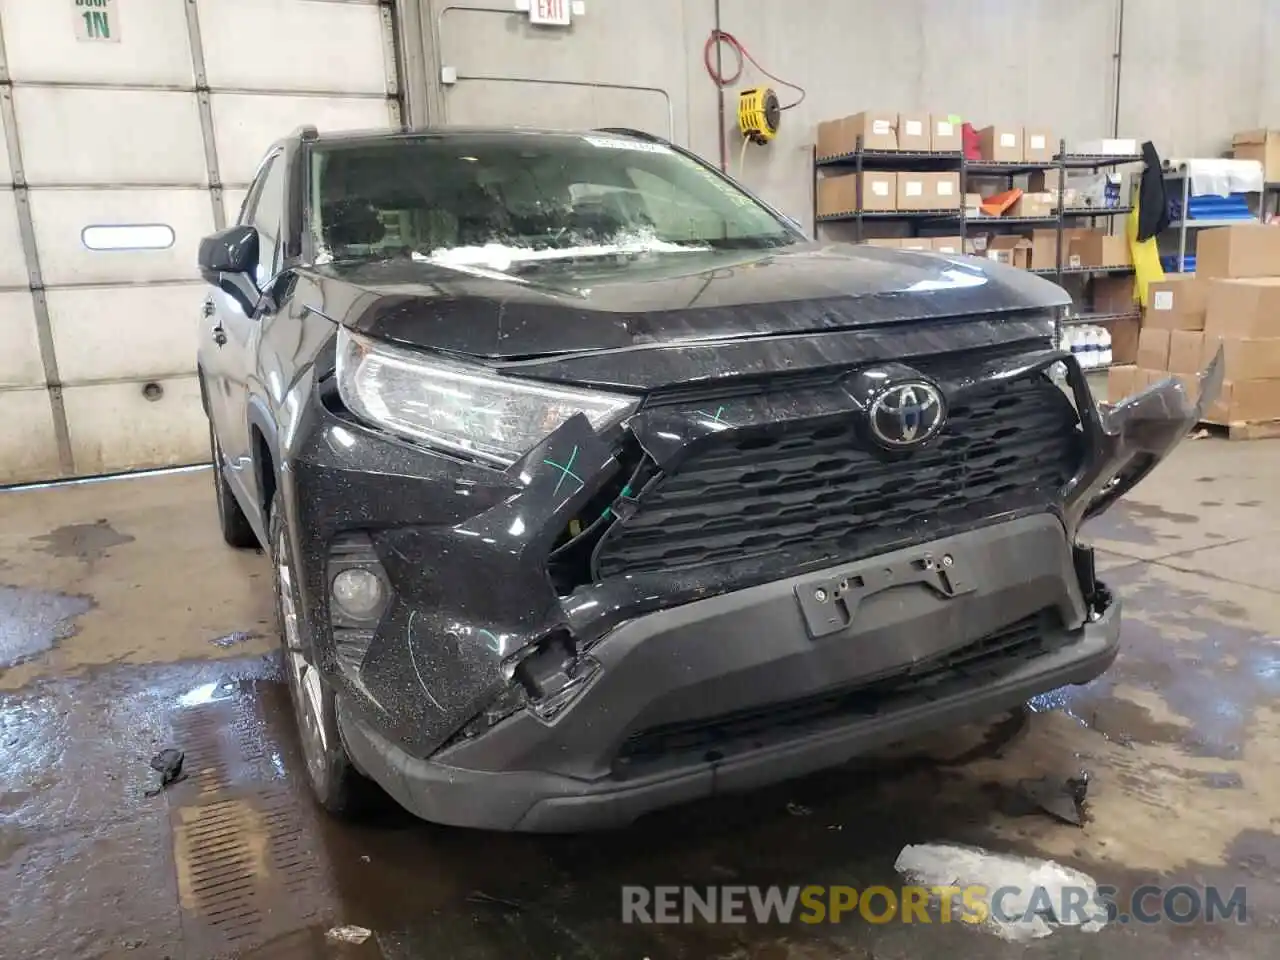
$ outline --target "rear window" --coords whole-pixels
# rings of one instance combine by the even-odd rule
[[[318,261],[401,256],[501,270],[530,261],[614,256],[671,256],[718,249],[759,249],[795,243],[801,238],[794,229],[713,170],[663,144],[603,133],[586,135],[560,134],[465,135],[396,139],[376,143],[316,145],[311,158],[311,225]]]

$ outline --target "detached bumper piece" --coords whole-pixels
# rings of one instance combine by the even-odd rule
[[[342,730],[354,759],[410,810],[430,820],[461,825],[532,831],[559,831],[620,826],[659,806],[756,786],[844,762],[862,753],[930,729],[985,718],[1057,685],[1087,682],[1105,669],[1115,657],[1120,618],[1115,603],[1087,601],[1081,592],[1059,518],[1044,513],[862,561],[698,601],[630,621],[607,634],[589,653],[597,665],[589,681],[548,721],[529,711],[517,713],[475,739],[450,745],[428,760],[414,757],[349,713],[341,713]],[[860,580],[864,586],[849,624],[832,632],[800,602],[833,582]],[[951,556],[986,574],[949,596],[940,579],[919,575],[927,558]]]
[[[1085,465],[1066,489],[1065,518],[1072,533],[1084,519],[1101,514],[1151,472],[1204,416],[1221,392],[1223,381],[1223,361],[1221,348],[1198,378],[1198,396],[1191,396],[1180,381],[1171,376],[1116,404],[1094,404],[1077,368],[1073,382],[1086,433],[1090,438],[1089,455]]]

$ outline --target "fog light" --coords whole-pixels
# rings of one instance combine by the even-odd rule
[[[380,609],[384,600],[384,588],[380,578],[368,570],[357,568],[351,568],[339,572],[332,581],[332,595],[335,602],[346,615],[358,620],[371,619]]]

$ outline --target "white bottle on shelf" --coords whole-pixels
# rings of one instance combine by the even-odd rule
[[[1062,345],[1063,349],[1069,351],[1079,364],[1080,361],[1081,344],[1079,335],[1080,331],[1078,327],[1074,326],[1067,326],[1063,332],[1063,340]]]
[[[1099,356],[1099,366],[1110,366],[1113,361],[1111,333],[1104,327],[1099,327],[1099,334],[1100,345]]]
[[[1092,369],[1098,366],[1101,346],[1096,327],[1088,326],[1085,330],[1085,336],[1086,368]]]
[[[1079,359],[1082,366],[1086,369],[1092,368],[1093,362],[1093,358],[1092,345],[1088,326],[1079,327],[1080,350]]]

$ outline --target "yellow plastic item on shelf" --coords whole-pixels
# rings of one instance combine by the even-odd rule
[[[1156,238],[1151,238],[1144,242],[1139,242],[1137,238],[1139,219],[1139,204],[1135,201],[1135,205],[1126,219],[1125,229],[1131,252],[1135,273],[1135,287],[1138,301],[1144,309],[1148,304],[1148,285],[1164,280],[1164,271],[1162,267]]]

